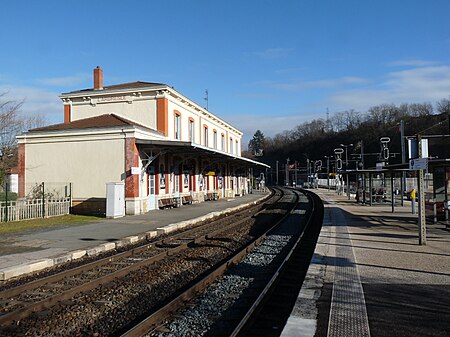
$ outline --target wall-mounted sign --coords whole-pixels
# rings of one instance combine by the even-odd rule
[[[128,100],[127,96],[123,95],[118,95],[120,96],[108,96],[98,97],[97,99],[97,103],[106,103],[113,102],[124,101]]]
[[[131,167],[131,174],[134,175],[140,175],[141,171],[142,170],[138,167]]]
[[[426,158],[418,158],[416,159],[411,159],[409,162],[409,169],[412,170],[427,170],[428,168],[428,159]]]
[[[88,97],[84,99],[86,100],[90,100],[90,104],[94,106],[97,104],[113,103],[118,102],[126,102],[131,104],[133,101],[133,96],[121,95],[117,95],[113,96],[109,96],[93,97],[94,98]]]

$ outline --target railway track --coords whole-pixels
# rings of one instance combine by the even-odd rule
[[[324,214],[324,208],[321,199],[313,193],[306,192],[312,203],[312,209],[304,230],[274,274],[266,285],[263,291],[230,335],[231,336],[247,337],[254,336],[263,337],[268,336],[278,336],[281,332],[286,322],[297,299],[297,295],[300,291],[316,246],[322,225]]]
[[[281,216],[282,211],[277,208],[285,194],[279,190],[263,205],[258,205],[231,216],[209,222],[186,231],[91,263],[5,290],[0,293],[0,335],[25,335],[31,331],[43,330],[40,335],[54,335],[56,331],[48,331],[42,327],[43,323],[55,324],[59,320],[69,319],[73,324],[73,328],[66,327],[56,328],[59,335],[104,335],[106,330],[110,332],[122,329],[129,320],[139,320],[142,315],[174,297],[180,287],[187,287],[199,274],[203,273],[232,254],[244,244],[254,239],[260,233],[265,231],[265,220],[273,221]],[[177,268],[182,280],[175,285],[168,281],[169,277],[164,276],[177,274],[168,271]],[[87,322],[76,322],[76,314],[88,307]],[[114,319],[114,315],[120,314],[120,307],[127,306],[131,308],[134,303],[137,309],[129,309],[121,319]]]
[[[306,190],[302,193],[290,190],[296,198],[286,214],[257,239],[232,257],[228,259],[203,278],[194,283],[185,291],[154,313],[121,334],[128,337],[141,336],[263,336],[274,336],[274,329],[281,329],[290,313],[290,302],[295,301],[315,247],[323,216],[323,205],[318,197]],[[267,320],[267,312],[273,319]],[[264,325],[263,329],[255,328]]]

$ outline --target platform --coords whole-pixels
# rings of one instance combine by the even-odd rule
[[[100,221],[81,225],[63,225],[55,227],[5,235],[0,237],[0,280],[4,280],[75,259],[88,255],[94,255],[128,243],[132,243],[149,236],[155,236],[208,218],[244,207],[268,196],[268,192],[255,192],[231,199],[222,199],[189,205],[184,205],[178,208],[151,211],[143,215],[128,216],[116,219],[104,219]]]
[[[325,218],[317,247],[295,307],[281,335],[285,337],[300,336],[332,337],[337,336],[450,336],[450,232],[443,223],[427,226],[427,246],[420,246],[418,236],[417,215],[413,215],[409,203],[392,211],[390,205],[364,206],[326,189],[313,190],[320,195],[325,204]]]

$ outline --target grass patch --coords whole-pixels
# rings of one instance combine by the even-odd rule
[[[104,219],[103,217],[94,216],[90,216],[76,215],[69,214],[69,215],[58,216],[49,218],[43,218],[27,220],[10,222],[0,222],[0,235],[5,234],[19,232],[28,230],[62,226],[70,225],[74,225],[85,224],[91,222],[98,221]]]

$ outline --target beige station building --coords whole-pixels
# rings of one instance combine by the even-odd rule
[[[252,168],[256,166],[265,169],[266,165],[241,156],[242,132],[166,84],[145,82],[137,82],[103,86],[103,71],[98,66],[94,71],[94,88],[63,93],[60,97],[64,106],[64,123],[29,130],[18,137],[19,163],[19,197],[25,197],[29,192],[27,187],[40,182],[72,183],[72,208],[75,213],[106,213],[107,184],[123,185],[122,194],[124,214],[140,214],[172,204],[180,205],[185,202],[202,202],[208,199],[235,197],[249,192]]]

